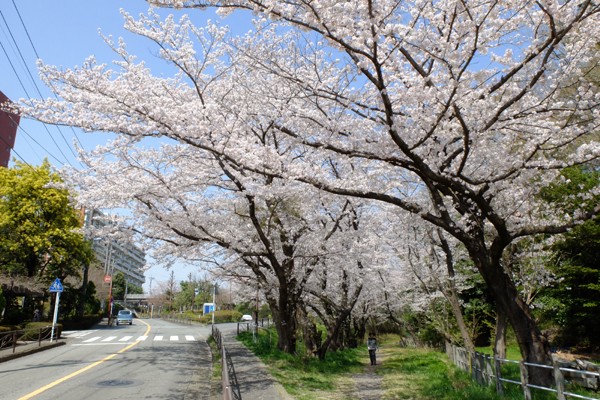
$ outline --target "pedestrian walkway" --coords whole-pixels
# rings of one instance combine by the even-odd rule
[[[231,358],[233,363],[239,386],[242,399],[255,400],[294,400],[285,390],[269,373],[263,362],[235,338],[236,331],[224,331],[222,334],[223,343]]]
[[[20,342],[14,349],[11,347],[0,349],[0,363],[31,354],[66,344],[66,342],[60,339],[52,342],[47,340],[40,343],[38,341],[24,342]]]

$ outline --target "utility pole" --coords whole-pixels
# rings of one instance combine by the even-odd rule
[[[213,286],[213,307],[212,320],[212,324],[214,327],[215,319],[216,305],[215,301],[216,293],[216,282]]]

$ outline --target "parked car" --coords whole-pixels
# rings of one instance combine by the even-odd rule
[[[120,310],[117,315],[116,320],[116,325],[123,324],[127,324],[132,325],[133,319],[133,314],[131,310]]]
[[[245,314],[246,315],[242,315],[241,320],[243,322],[249,322],[253,320],[253,317],[251,315]]]

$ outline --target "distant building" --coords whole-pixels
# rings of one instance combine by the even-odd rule
[[[127,283],[142,287],[145,281],[144,270],[146,264],[145,253],[132,243],[106,239],[92,240],[92,246],[97,258],[103,266],[103,272],[102,283],[105,276],[113,276],[118,272],[122,272]],[[84,210],[84,226],[88,227],[93,226],[99,228],[108,224],[103,213],[97,210]],[[96,281],[95,277],[90,276],[90,280]]]
[[[4,167],[8,167],[12,150],[14,146],[18,125],[21,117],[18,115],[6,112],[0,110],[0,166]],[[10,101],[0,90],[0,105]]]

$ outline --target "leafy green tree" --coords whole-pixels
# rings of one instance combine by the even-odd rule
[[[191,308],[189,307],[201,308],[203,303],[212,302],[213,287],[211,282],[204,280],[192,280],[191,277],[189,281],[180,281],[180,291],[175,295],[174,304],[174,308]]]
[[[555,244],[555,260],[551,267],[556,275],[557,283],[544,291],[543,301],[547,311],[541,316],[559,328],[559,344],[600,349],[600,318],[600,263],[600,218],[597,217],[580,225],[565,235],[563,240]],[[549,186],[544,195],[547,200],[561,205],[567,213],[576,208],[582,197],[588,199],[590,208],[598,204],[598,196],[590,198],[587,193],[600,181],[600,172],[596,169],[579,167],[567,169],[563,173],[564,180]]]
[[[66,277],[78,277],[84,266],[92,260],[93,256],[91,246],[80,231],[80,217],[72,205],[70,192],[64,187],[63,181],[57,173],[51,171],[50,164],[45,160],[41,166],[35,167],[18,161],[13,168],[0,168],[0,274],[9,279],[26,278],[27,285],[38,290],[47,288],[49,283],[58,277],[64,282]],[[15,306],[15,293],[6,290],[7,310]],[[27,308],[23,313],[30,313]]]
[[[130,294],[143,294],[143,288],[139,286],[126,282],[125,276],[122,272],[118,272],[113,276],[112,287],[112,293],[114,299],[125,299],[125,293]]]

